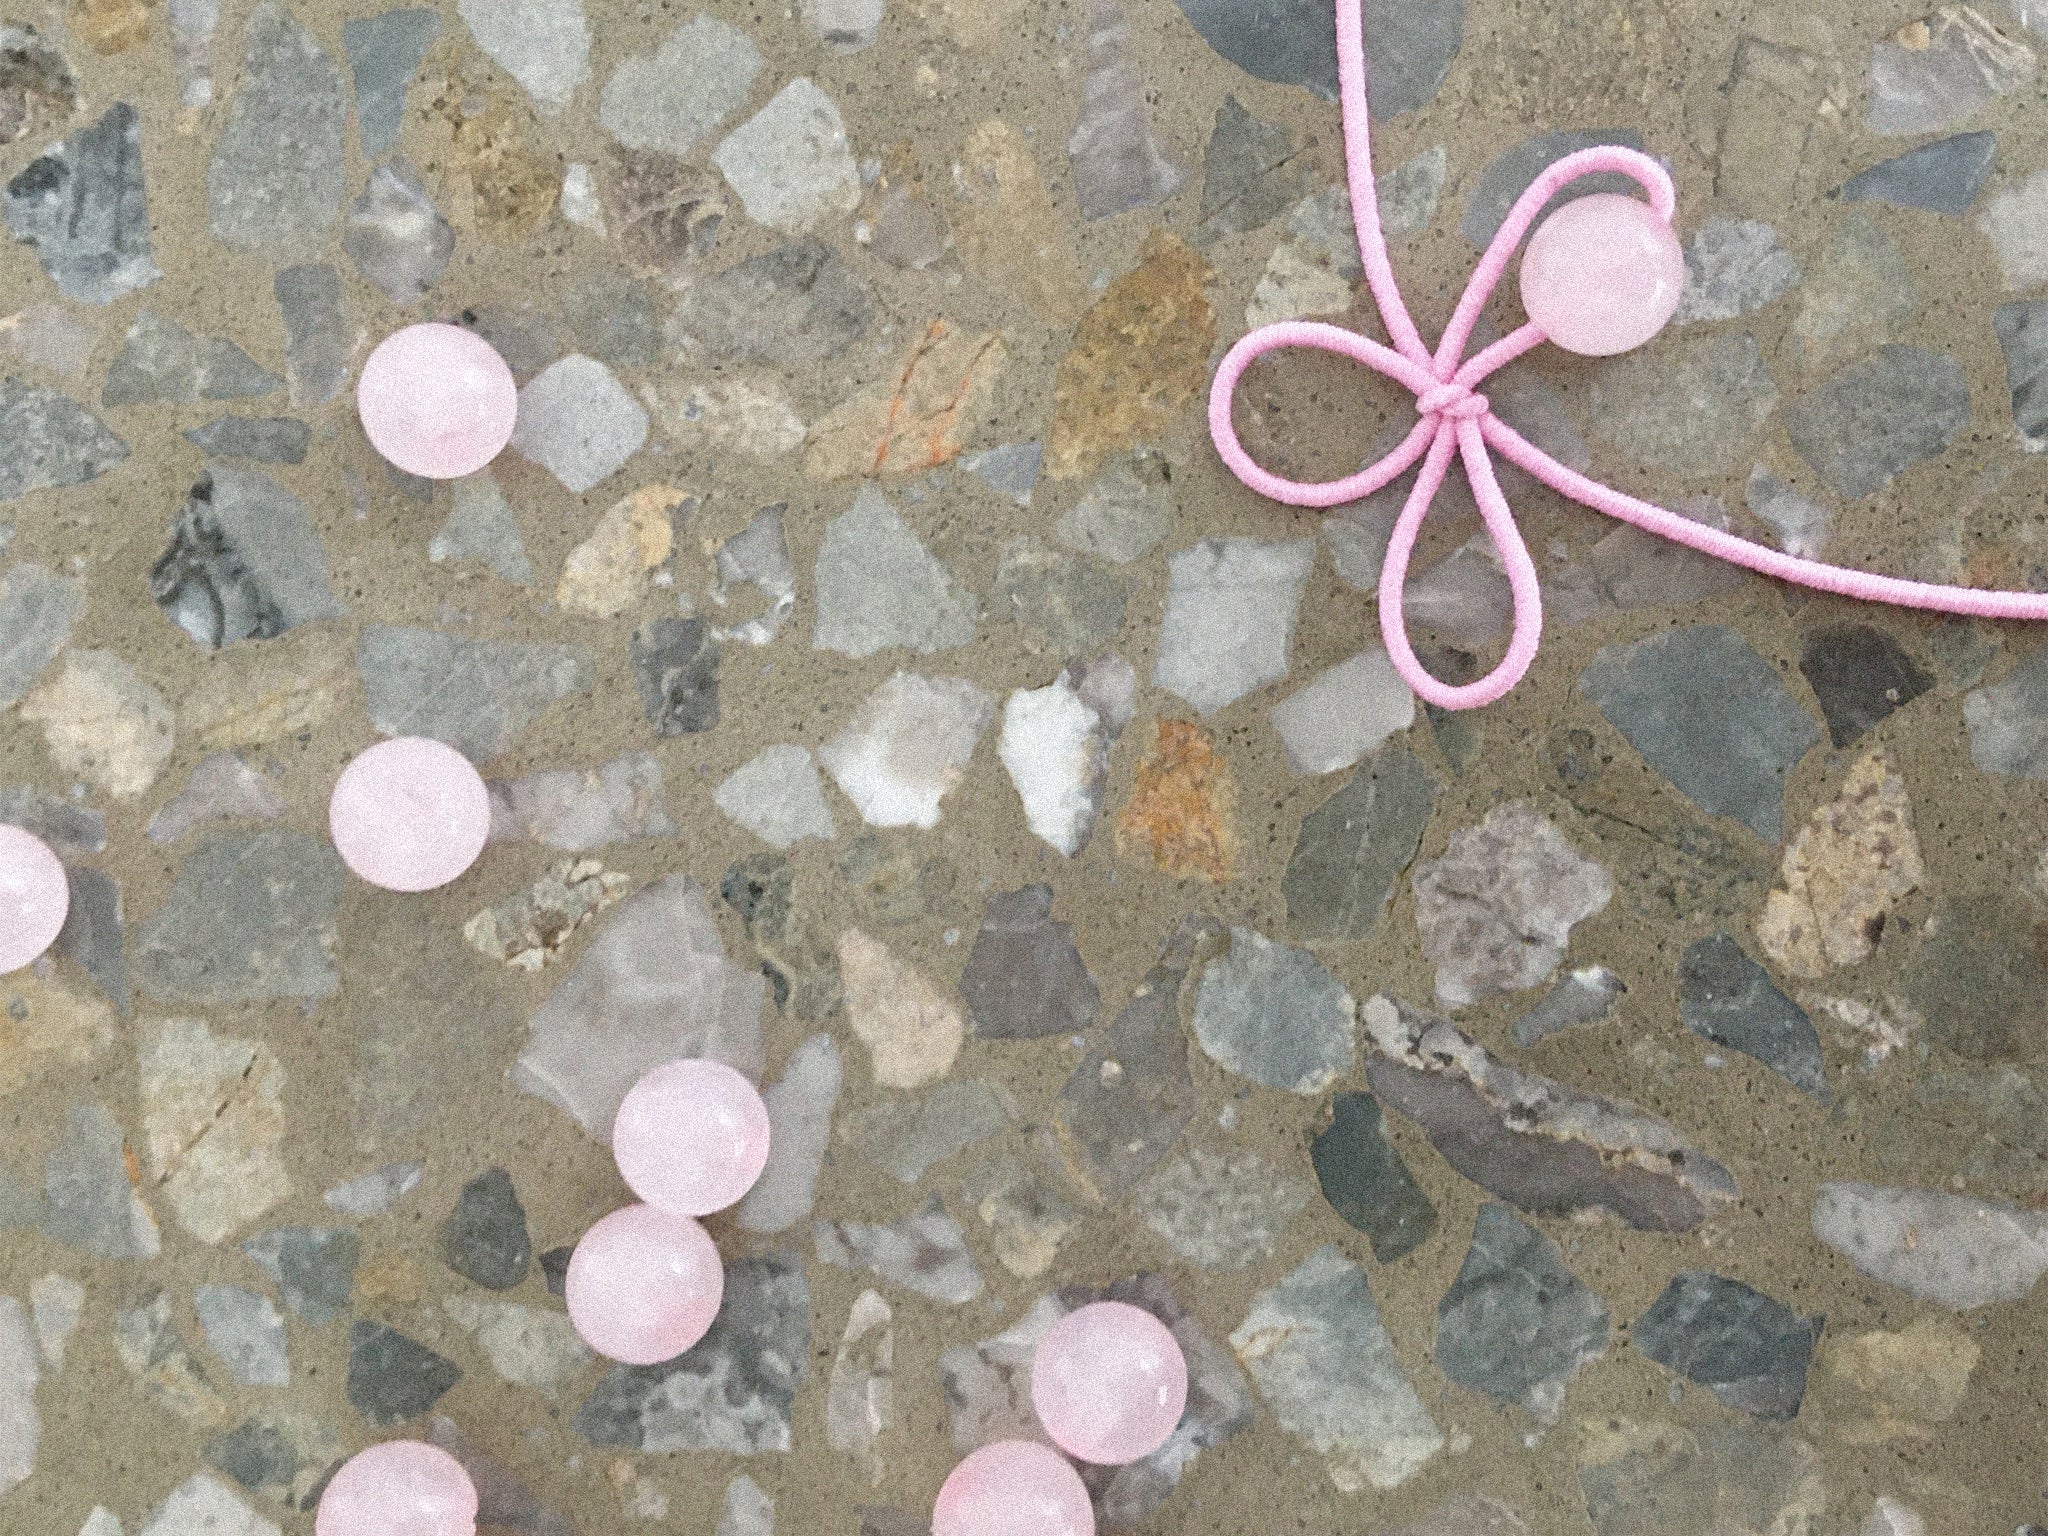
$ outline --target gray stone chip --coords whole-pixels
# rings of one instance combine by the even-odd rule
[[[1709,1389],[1726,1405],[1769,1420],[1795,1418],[1803,1397],[1809,1364],[1824,1323],[1820,1316],[1801,1318],[1781,1302],[1744,1284],[1704,1271],[1685,1271],[1676,1276],[1630,1331],[1637,1350]]]
[[[246,21],[243,79],[207,170],[209,224],[216,238],[238,250],[296,251],[316,246],[339,215],[345,190],[343,132],[349,106],[342,77],[311,31],[274,0],[262,0]]]
[[[1099,1006],[1098,988],[1074,941],[1072,926],[1051,920],[1052,890],[1043,884],[990,896],[959,986],[973,1032],[984,1039],[1026,1039],[1082,1032],[1093,1026]]]
[[[1970,390],[1962,364],[1946,354],[1894,342],[1883,347],[1873,356],[1851,364],[1788,409],[1784,421],[1793,446],[1838,496],[1855,500],[1882,490],[1909,467],[1942,454],[1970,423]]]
[[[115,103],[96,123],[51,146],[8,182],[0,211],[15,239],[33,245],[46,272],[66,298],[103,305],[156,281],[162,275],[152,257],[138,117],[128,103]]]
[[[298,625],[340,616],[346,611],[332,594],[326,552],[304,501],[262,471],[216,462],[199,478],[172,528],[170,544],[150,571],[150,592],[162,612],[197,643],[213,650],[239,640],[273,638]]]
[[[290,829],[274,828],[253,832],[219,831],[203,839],[180,869],[162,906],[135,929],[131,958],[136,985],[144,992],[165,999],[220,1002],[333,996],[341,984],[331,953],[338,937],[334,919],[344,880],[343,866],[327,842]]]
[[[1335,794],[1306,816],[1281,883],[1292,924],[1311,936],[1348,941],[1361,940],[1373,931],[1385,909],[1396,879],[1414,860],[1434,808],[1438,785],[1408,748],[1395,743],[1361,765]]]
[[[1470,1248],[1457,1277],[1439,1304],[1434,1354],[1438,1366],[1455,1382],[1528,1409],[1549,1423],[1558,1419],[1567,1385],[1582,1367],[1605,1351],[1611,1328],[1605,1303],[1569,1270],[1557,1245],[1502,1205],[1489,1204],[1480,1207]]]
[[[15,500],[38,490],[84,484],[105,474],[128,457],[129,446],[86,408],[61,393],[10,376],[0,379],[0,502]]]
[[[1682,1021],[1692,1033],[1754,1057],[1803,1091],[1826,1104],[1831,1098],[1817,1033],[1807,1014],[1773,985],[1767,973],[1728,934],[1720,933],[1697,941],[1686,948],[1678,970]]]
[[[476,762],[486,761],[508,748],[522,730],[557,700],[590,690],[595,680],[595,658],[587,647],[466,640],[432,630],[371,625],[364,632],[356,658],[372,724],[388,735],[424,735],[448,742]]]

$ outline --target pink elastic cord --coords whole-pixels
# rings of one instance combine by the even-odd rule
[[[1572,500],[1672,541],[1771,577],[1852,598],[1984,618],[2048,620],[2048,595],[1936,585],[1882,576],[1795,557],[1714,529],[1591,480],[1548,456],[1495,416],[1477,386],[1495,371],[1547,340],[1533,322],[1468,358],[1461,358],[1483,308],[1541,209],[1570,181],[1599,172],[1621,172],[1641,185],[1653,210],[1669,224],[1675,211],[1675,190],[1664,169],[1646,155],[1618,146],[1595,147],[1566,156],[1546,169],[1517,200],[1476,269],[1434,353],[1424,344],[1399,290],[1380,223],[1370,152],[1360,0],[1335,0],[1340,86],[1350,196],[1365,276],[1393,344],[1389,347],[1334,325],[1297,321],[1268,325],[1240,339],[1219,366],[1210,397],[1210,430],[1219,455],[1236,476],[1257,493],[1287,505],[1320,508],[1354,502],[1387,485],[1420,462],[1420,471],[1392,532],[1378,587],[1381,628],[1390,659],[1418,696],[1445,709],[1467,709],[1493,702],[1511,690],[1527,671],[1541,643],[1542,613],[1538,573],[1494,474],[1488,447]],[[1244,370],[1267,353],[1292,346],[1326,351],[1370,367],[1414,392],[1420,420],[1405,440],[1383,459],[1339,480],[1311,484],[1275,476],[1253,461],[1236,434],[1231,405]],[[1423,668],[1407,638],[1402,597],[1414,543],[1454,455],[1459,456],[1510,585],[1514,618],[1506,656],[1487,676],[1467,686],[1446,686]]]

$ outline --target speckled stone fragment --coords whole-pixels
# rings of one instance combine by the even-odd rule
[[[1592,966],[1569,972],[1548,991],[1542,1000],[1516,1020],[1511,1033],[1517,1045],[1527,1048],[1560,1031],[1606,1019],[1619,996],[1628,990],[1619,977],[1603,966]]]
[[[815,647],[861,658],[893,646],[928,654],[966,644],[973,636],[978,605],[946,566],[933,557],[879,490],[864,485],[851,508],[827,524],[817,557]]]
[[[316,247],[339,216],[344,193],[343,128],[349,107],[342,77],[312,32],[275,0],[263,0],[248,17],[241,81],[207,170],[209,224],[215,237],[237,250],[289,253]]]
[[[293,1410],[261,1411],[209,1439],[201,1451],[208,1465],[228,1476],[249,1492],[260,1494],[290,1509],[305,1509],[343,1458],[343,1442],[330,1424]]]
[[[215,462],[196,481],[172,526],[169,544],[149,571],[150,594],[164,614],[196,643],[212,651],[239,640],[270,640],[298,625],[341,616],[347,611],[332,592],[328,554],[305,501],[264,471]]]
[[[198,1019],[171,1019],[144,1024],[137,1052],[147,1164],[152,1178],[188,1232],[203,1242],[217,1244],[284,1201],[292,1190],[281,1149],[285,1128],[283,1067],[267,1044],[217,1034]]]
[[[1578,1480],[1594,1536],[1759,1536],[1816,1527],[1834,1503],[1823,1477],[1823,1461],[1808,1442],[1748,1422],[1704,1424],[1695,1429],[1619,1417],[1596,1420],[1585,1430],[1579,1451]]]
[[[1370,999],[1360,1011],[1375,1051],[1366,1068],[1370,1085],[1383,1102],[1418,1122],[1439,1152],[1466,1177],[1527,1213],[1542,1215],[1607,1212],[1644,1231],[1692,1231],[1715,1209],[1738,1197],[1736,1181],[1723,1165],[1686,1141],[1674,1126],[1625,1102],[1582,1091],[1502,1064],[1457,1029],[1381,995]]]
[[[35,27],[10,25],[0,28],[0,143],[12,143],[68,119],[78,106],[77,82],[69,64],[59,49],[43,39]]]
[[[1581,675],[1578,686],[1643,757],[1704,811],[1733,817],[1767,840],[1776,842],[1783,833],[1783,784],[1791,769],[1818,740],[1821,732],[1772,667],[1733,629],[1714,624],[1672,629],[1640,641],[1604,647]]]
[[[1317,1093],[1353,1067],[1356,1059],[1355,1003],[1340,981],[1308,951],[1278,944],[1249,928],[1232,927],[1229,955],[1210,963],[1198,987],[1191,1026],[1198,1043],[1220,1066],[1266,1086],[1304,1095]]]
[[[1942,454],[1970,423],[1970,392],[1962,365],[1945,353],[1894,343],[1847,367],[1789,407],[1784,420],[1792,445],[1839,497],[1855,500],[1878,492],[1912,466]]]
[[[1053,896],[1049,886],[1035,885],[990,897],[959,985],[974,1035],[985,1039],[1026,1039],[1083,1032],[1093,1025],[1099,1004],[1098,988],[1074,941],[1072,926],[1051,920]]]
[[[595,657],[581,645],[526,644],[466,639],[432,630],[371,625],[364,630],[356,658],[371,722],[386,735],[421,735],[441,739],[481,763],[507,749],[519,733],[558,699],[589,690],[595,679]]]
[[[890,1224],[817,1221],[813,1233],[819,1260],[839,1267],[867,1269],[886,1280],[933,1300],[956,1305],[973,1300],[983,1289],[983,1278],[966,1247],[962,1230],[935,1195],[925,1206]]]
[[[1223,1154],[1198,1146],[1160,1166],[1135,1192],[1134,1208],[1146,1225],[1184,1260],[1205,1270],[1224,1271],[1244,1269],[1273,1256],[1293,1219],[1306,1207],[1312,1195],[1306,1181],[1252,1153]]]
[[[1869,58],[1867,124],[1874,134],[1905,136],[1938,131],[1976,115],[1996,97],[2018,90],[2036,74],[2036,54],[2022,39],[2008,34],[1971,6],[1949,5],[1873,44]]]
[[[268,1298],[238,1286],[202,1285],[195,1290],[195,1309],[209,1345],[234,1380],[244,1386],[287,1386],[290,1380],[289,1359],[283,1319]]]
[[[595,359],[574,352],[550,365],[520,390],[518,418],[511,445],[516,452],[551,472],[566,488],[579,495],[590,490],[624,466],[647,443],[649,415],[609,368]]]
[[[11,376],[0,378],[0,502],[16,500],[34,491],[85,484],[107,473],[128,457],[129,446],[97,417],[68,396]]]
[[[382,1323],[358,1319],[350,1327],[346,1387],[348,1402],[373,1425],[385,1428],[423,1415],[462,1378],[460,1367],[428,1347]]]
[[[302,408],[322,404],[336,396],[346,381],[353,339],[344,311],[338,270],[329,264],[315,263],[281,268],[273,282],[273,293],[284,322],[286,375],[292,405]]]
[[[1316,551],[1313,539],[1273,543],[1243,538],[1211,538],[1169,558],[1170,577],[1152,681],[1208,715],[1287,674],[1296,613]]]
[[[1595,375],[1593,395],[1596,433],[1622,451],[1627,460],[1695,478],[1727,474],[1751,452],[1753,440],[1778,403],[1778,392],[1753,335],[1729,332],[1681,340],[1608,362]]]
[[[1165,718],[1155,721],[1150,743],[1139,761],[1130,797],[1117,823],[1118,850],[1142,849],[1161,870],[1178,878],[1200,878],[1218,885],[1231,879],[1236,856],[1235,777],[1212,734],[1193,722]]]
[[[228,1407],[191,1350],[173,1315],[170,1297],[159,1289],[116,1313],[113,1335],[114,1353],[138,1385],[144,1399],[187,1423],[204,1429],[225,1421]]]
[[[1034,651],[1043,651],[1064,659],[1088,654],[1113,644],[1122,628],[1129,591],[1125,581],[1095,560],[1050,549],[1027,535],[1011,541],[1003,549],[990,599],[992,612],[1011,618],[1021,627],[1025,644]]]
[[[271,418],[224,415],[203,426],[187,430],[183,436],[210,457],[234,457],[275,464],[295,464],[303,462],[310,442],[310,430],[306,423],[292,418]]]
[[[2048,1217],[2001,1201],[1988,1201],[1950,1192],[1845,1182],[1822,1184],[1811,1221],[1815,1237],[1848,1257],[1861,1272],[1920,1299],[1960,1311],[2026,1297],[2048,1265]]]
[[[1723,932],[1695,942],[1686,949],[1679,970],[1682,1019],[1688,1029],[1706,1039],[1755,1057],[1801,1090],[1827,1103],[1831,1098],[1817,1034],[1807,1014],[1775,987],[1766,972]]]
[[[543,115],[559,114],[589,75],[591,29],[580,0],[460,0],[457,10],[481,50],[520,83]]]
[[[1801,1318],[1779,1301],[1744,1284],[1705,1271],[1691,1270],[1678,1274],[1630,1330],[1636,1350],[1708,1388],[1727,1405],[1766,1419],[1791,1419],[1797,1415],[1823,1318]]]
[[[634,1449],[656,1454],[685,1450],[747,1455],[791,1449],[791,1417],[797,1394],[808,1376],[812,1350],[810,1291],[800,1260],[787,1252],[732,1261],[727,1267],[722,1310],[702,1341],[672,1362],[646,1367],[614,1365],[575,1415],[570,1427],[594,1446]]]
[[[102,306],[156,281],[162,274],[153,260],[144,180],[139,119],[132,106],[116,102],[96,123],[51,146],[8,181],[0,203],[0,214],[15,240],[33,245],[44,269],[65,297]]]
[[[1767,223],[1755,220],[1738,220],[1719,214],[1707,218],[1685,244],[1686,285],[1673,321],[1679,325],[1733,319],[1762,308],[1780,298],[1800,281],[1801,269],[1795,257],[1783,248],[1777,231]]]
[[[1437,1208],[1416,1182],[1398,1150],[1388,1141],[1379,1105],[1370,1093],[1347,1092],[1334,1095],[1331,1122],[1311,1142],[1311,1158],[1323,1196],[1339,1217],[1369,1238],[1376,1262],[1388,1265],[1410,1254],[1433,1234],[1438,1224]]]
[[[41,1220],[43,1233],[58,1242],[107,1259],[154,1258],[161,1249],[155,1218],[135,1186],[130,1153],[121,1126],[104,1106],[88,1101],[71,1106],[65,1133],[45,1157],[45,1205]]]
[[[726,137],[710,158],[756,223],[791,234],[807,233],[833,214],[849,214],[858,203],[860,182],[843,119],[834,100],[809,77],[798,77],[787,84],[758,112]]]
[[[440,1229],[440,1251],[444,1262],[459,1275],[488,1290],[503,1291],[517,1286],[529,1270],[532,1253],[525,1212],[508,1173],[503,1168],[493,1168],[465,1183],[454,1209]]]
[[[1404,1373],[1364,1273],[1331,1245],[1312,1253],[1283,1280],[1259,1294],[1229,1341],[1284,1429],[1308,1442],[1324,1459],[1331,1480],[1341,1492],[1396,1488],[1410,1479],[1444,1447],[1444,1437]]]
[[[1545,1422],[1555,1423],[1562,1410],[1566,1388],[1584,1366],[1604,1353],[1610,1336],[1609,1312],[1603,1300],[1572,1273],[1556,1243],[1527,1224],[1506,1206],[1488,1203],[1479,1209],[1471,1243],[1458,1275],[1439,1303],[1433,1356],[1439,1368],[1459,1384],[1527,1409]]]

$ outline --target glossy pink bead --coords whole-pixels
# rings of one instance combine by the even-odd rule
[[[49,948],[61,932],[69,910],[69,882],[61,861],[43,841],[20,827],[0,823],[0,975],[27,966]]]
[[[1031,1395],[1040,1424],[1056,1444],[1079,1460],[1119,1466],[1142,1459],[1167,1442],[1186,1406],[1188,1379],[1185,1356],[1170,1330],[1153,1314],[1127,1303],[1108,1301],[1085,1305],[1060,1320],[1042,1338],[1032,1358]]]
[[[330,830],[335,847],[349,868],[369,883],[393,891],[418,892],[448,884],[469,869],[485,846],[491,821],[489,793],[479,772],[460,752],[440,742],[424,738],[394,738],[369,747],[343,769],[330,796]]]
[[[514,429],[518,403],[517,388],[508,365],[490,344],[467,330],[441,322],[407,326],[384,339],[365,361],[357,387],[358,412],[366,435],[376,451],[399,469],[431,479],[456,479],[485,467],[505,447]]]
[[[374,1445],[352,1458],[336,1472],[321,1496],[316,1516],[315,1536],[475,1536],[478,1508],[478,1493],[464,1468],[446,1451],[421,1442],[400,1440]]]
[[[1567,203],[1543,221],[1530,238],[1521,264],[1521,291],[1527,315],[1560,347],[1585,356],[1610,356],[1630,350],[1653,338],[1674,315],[1686,283],[1684,255],[1675,233],[1645,202],[1620,194],[1592,194]]]
[[[647,1365],[668,1361],[696,1344],[710,1328],[723,1299],[724,1273],[717,1249],[705,1229],[693,1219],[639,1204],[616,1210],[593,1224],[576,1246],[567,1269],[565,1295],[569,1316],[580,1337],[597,1353],[628,1364]]]
[[[732,1067],[712,1060],[690,1059],[666,1062],[649,1070],[624,1097],[614,1121],[612,1144],[619,1172],[631,1191],[653,1207],[687,1216],[702,1216],[736,1204],[759,1178],[770,1151],[770,1126],[766,1108],[756,1087]]]
[[[972,1452],[956,1465],[938,1492],[932,1519],[932,1536],[1094,1536],[1096,1524],[1087,1489],[1071,1464],[1053,1449],[1032,1441],[999,1441]]]

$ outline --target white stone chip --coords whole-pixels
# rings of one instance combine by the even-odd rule
[[[724,781],[714,793],[714,802],[727,817],[776,848],[787,848],[808,837],[828,841],[836,837],[836,827],[826,803],[812,753],[800,746],[785,744],[766,747]]]
[[[482,51],[515,78],[545,115],[554,115],[566,107],[578,87],[588,78],[591,30],[580,0],[458,0],[458,11]]]
[[[964,773],[995,704],[989,694],[965,680],[899,672],[870,694],[838,736],[819,749],[819,758],[868,824],[879,827],[914,826],[928,830],[939,824],[942,799]]]
[[[1024,806],[1026,821],[1034,835],[1070,858],[1084,846],[1100,812],[1107,761],[1107,744],[1101,716],[1082,699],[1065,676],[1046,688],[1014,691],[1006,703],[998,753]]]
[[[1301,774],[1324,774],[1351,766],[1380,747],[1389,737],[1413,725],[1416,699],[1383,648],[1375,647],[1328,669],[1273,710],[1270,718],[1281,737],[1290,765]]]
[[[613,474],[646,444],[649,427],[648,413],[605,365],[582,354],[570,354],[551,365],[520,390],[516,428],[510,443],[521,455],[549,470],[573,493],[585,493]]]
[[[782,89],[759,113],[731,133],[714,152],[713,161],[754,221],[791,234],[810,231],[830,213],[851,213],[860,199],[860,179],[840,113],[830,97],[808,77],[798,77]]]
[[[1276,543],[1243,538],[1207,539],[1169,558],[1170,578],[1152,681],[1208,715],[1287,674],[1289,650],[1301,592],[1314,561],[1316,544],[1313,538]]]
[[[654,54],[624,58],[615,69],[601,96],[599,124],[627,149],[655,151],[678,157],[687,156],[746,101],[765,61],[747,33],[702,12],[677,28]]]

